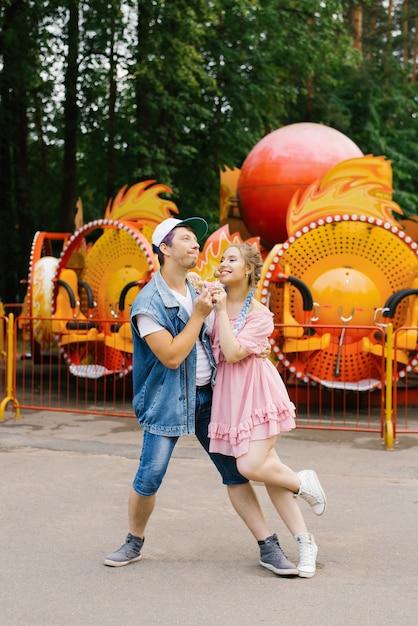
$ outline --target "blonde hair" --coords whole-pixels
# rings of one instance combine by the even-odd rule
[[[259,251],[253,244],[247,243],[240,243],[238,244],[232,244],[228,246],[225,251],[231,248],[237,248],[242,256],[244,260],[246,268],[251,271],[248,277],[250,287],[255,288],[260,278],[263,265],[263,260]]]

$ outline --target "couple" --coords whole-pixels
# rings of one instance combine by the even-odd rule
[[[279,373],[266,356],[269,351],[268,338],[273,330],[273,314],[253,297],[255,287],[260,277],[262,262],[259,252],[249,244],[232,245],[225,251],[218,269],[219,281],[210,289],[203,287],[199,294],[187,277],[198,261],[199,241],[206,235],[208,227],[203,218],[182,219],[168,218],[156,227],[151,240],[161,267],[136,298],[131,309],[131,322],[134,346],[133,360],[134,408],[138,421],[144,432],[141,459],[128,499],[129,532],[124,545],[106,557],[105,565],[118,567],[140,560],[146,526],[154,508],[157,494],[179,436],[194,433],[220,473],[233,507],[257,540],[260,550],[260,564],[278,575],[310,578],[315,575],[317,550],[313,535],[307,530],[296,496],[305,499],[318,516],[326,509],[325,495],[314,471],[305,469],[297,474],[281,462],[275,450],[278,433],[295,427],[295,411]],[[288,559],[268,527],[250,480],[263,482],[271,501],[299,546],[299,561],[297,566]]]

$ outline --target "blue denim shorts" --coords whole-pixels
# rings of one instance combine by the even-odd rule
[[[133,482],[133,488],[139,495],[148,496],[154,495],[158,491],[166,472],[170,459],[178,438],[152,434],[146,431],[144,433],[142,449],[138,470]],[[224,485],[238,485],[248,483],[247,479],[238,472],[235,458],[219,454],[209,453],[209,445],[208,428],[210,417],[212,394],[211,385],[197,388],[196,399],[195,428],[196,437],[211,459],[220,473]]]

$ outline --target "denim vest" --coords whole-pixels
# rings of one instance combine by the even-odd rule
[[[145,340],[141,338],[133,318],[138,314],[145,314],[166,329],[174,336],[178,335],[184,328],[189,318],[188,313],[179,303],[168,287],[158,270],[150,282],[145,285],[133,302],[130,313],[132,334],[134,347],[133,354],[133,407],[139,423],[143,429],[157,435],[177,436],[195,433],[196,365],[196,347],[194,346],[190,353],[177,369],[170,369],[163,365],[148,346]],[[206,325],[203,323],[200,339],[209,358],[212,369],[212,385],[214,380],[215,365],[206,331]],[[193,300],[197,297],[196,291],[188,284]]]

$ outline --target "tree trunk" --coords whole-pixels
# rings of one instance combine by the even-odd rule
[[[117,84],[116,81],[116,64],[114,44],[115,40],[115,33],[114,22],[112,22],[110,41],[109,66],[109,103],[108,126],[108,139],[107,162],[107,197],[110,198],[114,195],[115,191],[115,139],[116,117]]]
[[[353,34],[353,47],[358,50],[362,51],[363,41],[363,8],[360,3],[352,5],[351,10],[351,17],[350,15],[351,22],[351,26]]]
[[[77,96],[79,28],[79,0],[68,0],[69,15],[67,41],[68,46],[67,63],[65,74],[64,132],[63,182],[60,211],[61,229],[65,232],[73,232],[77,198],[77,153],[78,115]]]
[[[411,83],[415,85],[417,81],[417,70],[418,48],[418,18],[415,18],[415,31],[413,47],[412,66]]]
[[[409,8],[409,4],[408,0],[404,0],[402,10],[403,15],[402,22],[402,39],[403,62],[403,66],[406,73],[408,71],[409,61],[409,47],[408,43],[409,33],[408,12]]]
[[[28,136],[28,99],[27,80],[32,67],[28,5],[22,0],[16,0],[7,7],[4,19],[4,27],[0,42],[3,65],[0,84],[0,204],[2,208],[2,227],[0,235],[1,262],[0,295],[5,301],[12,302],[19,300],[19,281],[27,275],[27,265],[31,239],[31,223],[28,206],[28,182],[27,178],[28,164],[27,146]],[[16,48],[16,41],[25,42],[23,46]]]
[[[151,10],[147,2],[138,1],[137,10],[137,30],[136,55],[135,64],[138,69],[144,64],[143,51],[148,50],[148,40],[150,36],[149,27]],[[136,130],[139,137],[144,133],[146,122],[146,109],[147,95],[143,78],[139,76],[139,71],[138,72],[135,80]],[[138,172],[142,172],[147,161],[142,154],[138,152],[136,157],[137,161],[137,166]]]

